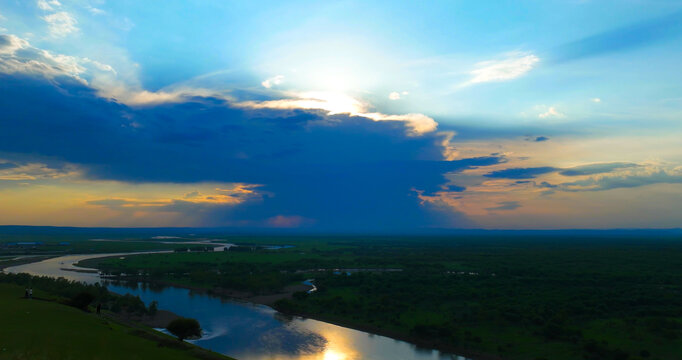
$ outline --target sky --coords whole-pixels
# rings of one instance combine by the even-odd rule
[[[256,1],[0,0],[0,224],[135,227],[175,226],[334,232],[412,232],[437,228],[536,229],[678,228],[682,225],[682,1],[427,1]]]

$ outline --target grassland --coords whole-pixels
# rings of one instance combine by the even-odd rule
[[[34,299],[30,300],[22,297],[24,290],[21,286],[5,283],[0,285],[0,318],[2,322],[0,329],[0,359],[11,359],[51,360],[58,359],[178,359],[229,359],[221,356],[179,341],[144,327],[124,325],[105,316],[100,316],[58,303],[54,295],[35,288]]]

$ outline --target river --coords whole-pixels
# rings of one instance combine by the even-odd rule
[[[139,296],[147,304],[156,300],[160,309],[169,310],[179,315],[197,319],[204,330],[203,338],[191,342],[199,346],[242,360],[428,360],[445,359],[468,360],[464,357],[432,350],[420,349],[409,343],[316,320],[285,315],[267,306],[227,300],[182,288],[174,287],[156,288],[144,285],[123,286],[108,283],[109,290],[121,294],[128,293]],[[36,275],[59,277],[90,283],[102,281],[96,272],[76,272],[73,264],[85,259],[108,256],[130,256],[130,253],[109,254],[68,255],[33,263],[6,268],[6,272],[15,273],[24,272]]]

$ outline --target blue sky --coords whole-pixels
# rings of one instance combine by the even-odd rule
[[[440,227],[536,228],[679,227],[682,222],[682,74],[679,63],[682,52],[682,1],[501,1],[496,3],[455,1],[421,3],[377,1],[310,2],[37,0],[20,1],[0,1],[0,111],[0,223],[53,225],[293,227],[323,231],[398,231]]]

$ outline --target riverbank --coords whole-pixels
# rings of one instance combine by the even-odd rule
[[[172,321],[182,317],[173,312],[165,310],[159,310],[153,315],[142,315],[131,313],[111,314],[116,317],[116,318],[126,322],[132,322],[142,324],[151,328],[165,328]]]
[[[61,255],[26,255],[24,256],[17,256],[17,257],[0,261],[0,272],[7,268],[15,266],[28,264],[45,260],[56,257]]]
[[[265,294],[255,294],[252,292],[240,290],[223,288],[211,288],[203,286],[191,285],[184,283],[173,282],[154,279],[140,278],[136,276],[128,277],[120,277],[112,276],[103,278],[110,281],[130,281],[145,282],[162,286],[170,286],[179,287],[220,297],[226,299],[264,305],[272,307],[277,301],[285,299],[291,299],[296,292],[307,292],[315,287],[311,285],[301,284],[293,284],[285,286],[281,292]],[[89,258],[83,259],[73,264],[73,268],[80,268],[82,272],[91,272],[96,268],[98,263],[113,258],[119,258],[123,255],[117,254],[115,255]],[[124,256],[129,256],[140,255],[132,253]],[[91,263],[94,258],[97,262]],[[79,271],[75,269],[72,271]]]
[[[172,360],[202,359],[207,360],[230,360],[231,358],[196,346],[155,331],[143,325],[131,322],[121,321],[107,312],[99,315],[62,304],[49,293],[44,293],[42,289],[35,288],[34,299],[26,299],[21,296],[24,291],[23,287],[15,284],[1,283],[0,288],[0,317],[7,326],[0,327],[0,358],[19,359],[103,359],[119,360],[162,358]]]
[[[128,282],[130,281],[151,284],[161,286],[182,288],[217,297],[223,299],[269,306],[272,308],[277,301],[285,299],[291,299],[296,292],[306,292],[314,287],[313,286],[302,284],[294,284],[286,286],[283,291],[269,294],[254,294],[250,292],[232,289],[218,288],[210,288],[199,286],[194,286],[182,283],[145,279],[133,278],[135,279],[127,278],[122,279],[110,277],[105,280],[112,281]]]

